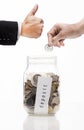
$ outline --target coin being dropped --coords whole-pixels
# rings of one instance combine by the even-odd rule
[[[49,46],[47,43],[45,46],[45,50],[50,52],[53,51],[53,46]]]

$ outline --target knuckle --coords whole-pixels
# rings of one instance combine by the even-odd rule
[[[39,21],[40,23],[44,23],[43,19],[40,18]]]
[[[40,31],[39,33],[39,37],[41,35],[42,31]]]

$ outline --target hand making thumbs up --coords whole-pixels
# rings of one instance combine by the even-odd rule
[[[33,38],[37,38],[41,35],[43,28],[43,20],[42,19],[35,16],[35,12],[36,13],[38,9],[38,5],[35,5],[33,8],[28,14],[22,24],[21,29],[21,35],[26,37]]]

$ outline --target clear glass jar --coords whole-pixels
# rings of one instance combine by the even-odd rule
[[[26,70],[24,74],[24,105],[26,109],[29,114],[42,115],[48,115],[55,114],[59,107],[60,102],[59,89],[59,75],[57,65],[57,57],[28,57],[27,60],[28,58],[27,65],[28,63]]]

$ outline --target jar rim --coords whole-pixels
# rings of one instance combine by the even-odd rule
[[[27,56],[27,58],[32,59],[53,59],[58,57],[56,56]]]

